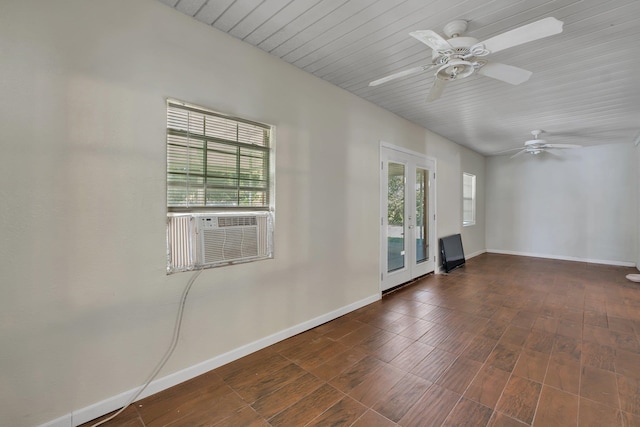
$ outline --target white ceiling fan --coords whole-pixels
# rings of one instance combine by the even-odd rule
[[[544,132],[541,130],[534,130],[530,132],[533,136],[533,139],[525,141],[523,148],[519,148],[506,150],[497,154],[503,154],[511,151],[520,150],[510,158],[514,158],[526,153],[530,154],[537,155],[550,149],[567,149],[582,148],[582,145],[570,144],[559,144],[549,143],[543,139],[539,139],[539,136]]]
[[[436,68],[434,83],[426,100],[431,101],[438,99],[441,95],[447,82],[462,79],[476,73],[515,85],[521,84],[529,79],[532,73],[524,69],[500,63],[490,62],[480,58],[499,51],[556,34],[561,33],[563,28],[563,22],[552,17],[548,17],[490,38],[482,42],[472,37],[462,36],[467,28],[467,20],[455,20],[446,25],[443,30],[448,39],[444,38],[432,30],[422,30],[408,33],[413,37],[430,47],[432,51],[432,63],[401,71],[371,82],[368,86],[376,86],[386,82]]]

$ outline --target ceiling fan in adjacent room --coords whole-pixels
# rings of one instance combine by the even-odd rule
[[[551,16],[492,37],[482,42],[472,37],[462,36],[467,29],[468,22],[464,20],[455,20],[446,25],[443,30],[448,39],[444,38],[432,30],[422,30],[408,33],[413,37],[430,47],[432,51],[432,60],[430,64],[423,65],[398,72],[371,82],[368,86],[376,86],[396,79],[436,68],[434,82],[426,100],[431,101],[438,99],[441,95],[447,82],[468,77],[476,73],[515,85],[521,84],[529,79],[532,73],[524,69],[496,62],[489,62],[481,58],[496,52],[556,34],[561,33],[563,28],[563,22]]]
[[[567,149],[582,148],[582,145],[570,144],[559,144],[549,143],[543,139],[539,139],[539,136],[544,132],[541,130],[534,130],[530,132],[533,136],[533,139],[525,141],[524,146],[525,147],[505,150],[497,154],[502,154],[516,150],[520,150],[510,158],[514,158],[526,153],[536,155],[545,152],[550,149]]]

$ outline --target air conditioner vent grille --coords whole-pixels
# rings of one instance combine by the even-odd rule
[[[244,228],[225,229],[209,229],[203,230],[203,240],[202,261],[204,265],[253,258],[258,256],[258,232],[257,227],[242,227]]]
[[[257,218],[254,216],[232,216],[228,217],[218,217],[218,227],[246,226],[253,226],[257,225]]]

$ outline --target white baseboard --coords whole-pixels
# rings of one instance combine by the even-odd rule
[[[465,259],[467,260],[480,255],[486,253],[487,251],[483,249],[484,250],[477,251],[473,253],[469,254],[465,254]]]
[[[70,413],[64,416],[50,421],[38,427],[72,427],[72,414]]]
[[[146,397],[188,380],[259,350],[283,340],[332,320],[357,309],[381,299],[381,294],[376,294],[299,324],[253,342],[182,370],[153,381],[142,393],[138,399]],[[91,405],[74,411],[64,416],[41,425],[40,427],[74,427],[92,420],[122,407],[139,389],[135,388]]]
[[[491,253],[512,255],[532,257],[541,258],[552,259],[581,262],[597,264],[611,265],[615,266],[634,267],[637,265],[632,262],[628,262],[608,260],[603,260],[593,259],[574,257],[553,255],[532,253],[515,251],[504,250],[494,249],[487,249],[486,252]]]

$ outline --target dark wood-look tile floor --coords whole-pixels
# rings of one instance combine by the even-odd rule
[[[447,275],[428,276],[389,294],[380,301],[140,401],[105,426],[362,426],[488,426],[583,427],[640,426],[640,286],[624,279],[636,269],[493,254],[485,254],[469,260],[466,266]]]

